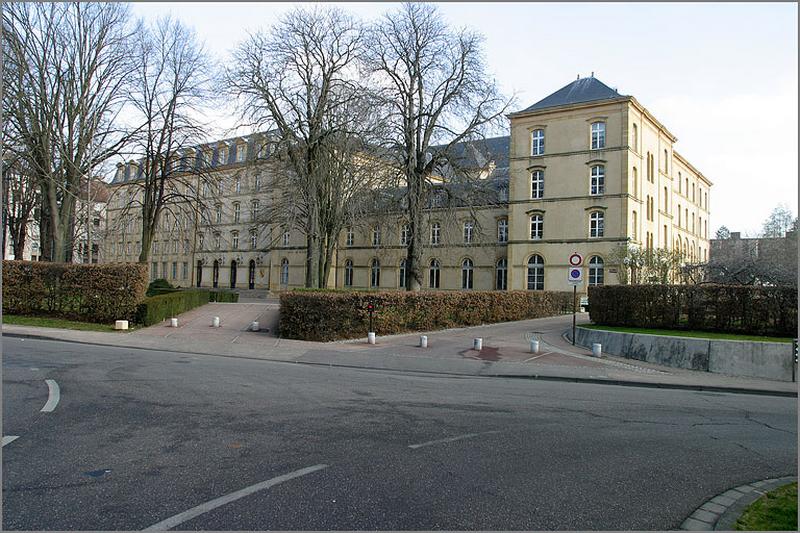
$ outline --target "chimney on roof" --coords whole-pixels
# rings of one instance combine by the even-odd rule
[[[740,239],[741,237],[741,232],[731,232],[730,234],[730,238],[733,239]]]
[[[592,70],[591,75],[591,76],[589,77],[594,78],[594,70],[593,72]]]
[[[580,74],[578,74],[577,77],[578,81],[580,78]]]

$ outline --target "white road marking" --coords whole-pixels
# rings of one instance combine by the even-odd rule
[[[224,505],[259,491],[272,487],[286,481],[327,468],[326,463],[313,466],[291,472],[250,486],[213,500],[206,502],[188,510],[143,529],[145,531],[162,530],[167,530],[207,512]]]
[[[17,436],[3,436],[2,439],[2,447],[4,447],[8,444],[9,444],[18,438],[20,438]]]
[[[60,389],[56,381],[51,379],[47,379],[46,382],[48,386],[48,399],[46,403],[40,411],[43,412],[52,412],[58,404],[60,400]]]
[[[437,444],[451,442],[466,439],[473,438],[482,435],[497,433],[501,431],[487,431],[489,432],[474,433],[468,434],[447,438],[424,442],[423,443],[410,445],[408,447],[412,449],[416,449]]]
[[[534,360],[547,355],[551,354],[553,352],[546,352],[532,357],[531,357],[523,361],[524,362],[526,362]]]

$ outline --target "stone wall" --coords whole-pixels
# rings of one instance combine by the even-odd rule
[[[579,328],[576,331],[576,344],[589,348],[594,343],[601,343],[603,353],[672,367],[744,377],[764,378],[791,382],[793,357],[791,343],[736,341],[626,333]]]

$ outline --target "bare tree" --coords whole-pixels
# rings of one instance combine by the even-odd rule
[[[423,279],[421,262],[424,244],[423,214],[428,206],[437,168],[452,161],[454,148],[460,143],[481,138],[488,128],[497,127],[512,101],[500,95],[495,81],[486,73],[481,36],[465,29],[453,30],[446,26],[436,6],[424,3],[406,3],[397,11],[387,14],[371,29],[369,59],[372,69],[383,82],[382,92],[392,128],[391,139],[387,152],[393,156],[406,192],[403,204],[407,214],[410,233],[407,255],[408,285],[409,290],[420,290]]]
[[[783,237],[787,231],[791,229],[795,223],[795,219],[790,209],[784,202],[775,207],[763,225],[761,237],[774,238]]]
[[[177,20],[168,17],[160,19],[152,26],[140,25],[133,51],[135,64],[128,101],[136,118],[141,124],[132,140],[132,150],[137,158],[137,174],[125,190],[131,196],[123,215],[132,210],[141,215],[141,247],[139,262],[147,263],[156,231],[165,213],[170,213],[175,221],[186,221],[200,215],[204,210],[200,188],[209,179],[211,157],[198,156],[195,148],[206,134],[205,126],[200,119],[200,105],[209,103],[213,76],[212,63],[194,33]]]
[[[11,249],[15,259],[22,259],[30,223],[34,208],[38,202],[38,190],[35,183],[30,179],[29,175],[22,166],[23,162],[18,156],[8,161],[4,161],[3,175],[4,195],[3,213],[4,221],[4,228],[7,232],[11,242]],[[5,236],[4,234],[3,249],[5,255]]]
[[[73,249],[71,238],[80,183],[89,171],[118,153],[126,139],[125,133],[115,128],[115,118],[121,107],[125,77],[130,68],[128,48],[128,8],[125,4],[105,3],[3,3],[3,118],[10,123],[9,136],[25,162],[25,167],[40,189],[42,201],[40,223],[42,255],[45,260],[70,261]]]
[[[306,239],[306,287],[324,286],[336,233],[341,229],[342,207],[363,175],[352,162],[353,149],[360,149],[359,130],[364,124],[355,129],[352,113],[365,98],[360,88],[358,67],[364,47],[363,30],[359,23],[338,8],[321,8],[292,10],[268,31],[255,33],[238,46],[234,53],[234,63],[225,76],[231,91],[240,98],[244,115],[251,123],[274,133],[273,152],[287,163],[287,171],[280,181],[281,196],[272,207],[274,216],[281,211],[282,225],[298,224],[303,227]]]

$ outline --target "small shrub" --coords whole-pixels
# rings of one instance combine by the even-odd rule
[[[147,326],[158,323],[167,318],[173,317],[179,314],[203,305],[210,301],[210,291],[206,290],[184,290],[145,298],[138,306],[136,316],[135,322]]]
[[[215,290],[210,292],[210,302],[234,303],[238,302],[239,297],[238,293],[232,291],[222,290]]]
[[[154,280],[150,283],[146,292],[146,296],[148,297],[166,293],[173,292],[177,289],[172,285],[165,279],[161,278]]]
[[[306,340],[325,341],[365,336],[369,326],[368,304],[374,305],[373,330],[383,335],[414,331],[424,331],[544,317],[571,312],[573,303],[572,292],[511,291],[479,291],[447,292],[440,291],[406,292],[402,291],[382,292],[299,290],[280,294],[280,332],[283,337]]]

